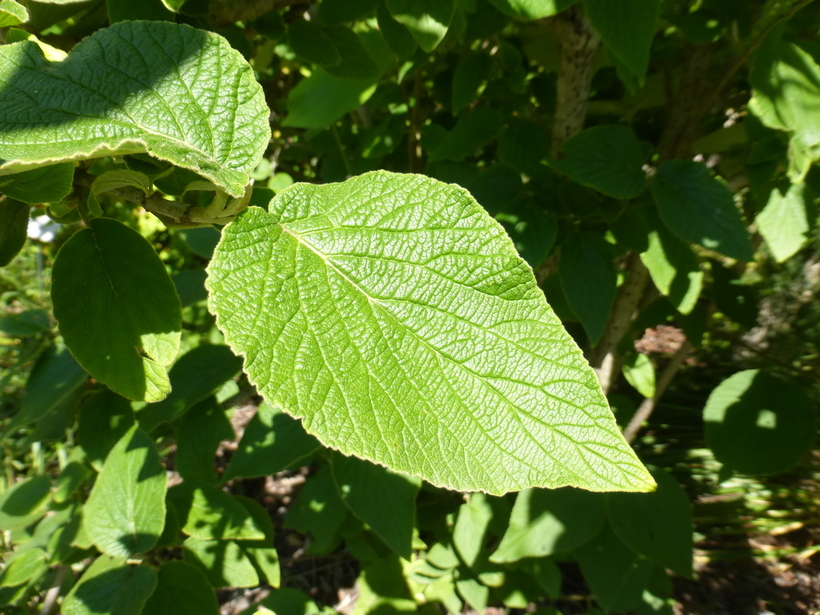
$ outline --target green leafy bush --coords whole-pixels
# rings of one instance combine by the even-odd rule
[[[7,553],[0,579],[0,603],[25,612],[104,613],[217,613],[216,588],[265,588],[248,612],[319,613],[289,570],[299,555],[281,535],[291,531],[311,556],[339,555],[352,561],[359,589],[355,613],[483,610],[488,606],[561,608],[563,575],[583,576],[596,606],[607,612],[671,613],[670,573],[692,577],[692,510],[680,475],[644,445],[630,446],[691,353],[721,334],[737,335],[759,326],[759,271],[807,258],[816,223],[818,54],[804,34],[819,22],[804,2],[629,2],[528,0],[184,1],[1,1],[0,18],[0,263],[10,272],[34,252],[50,273],[50,299],[14,286],[0,332],[7,341],[3,437],[6,489],[0,495],[0,523]],[[715,389],[703,411],[705,436],[725,475],[777,473],[793,466],[813,445],[815,430],[809,365],[789,371],[750,361]],[[268,476],[299,486],[279,513],[254,478]],[[44,215],[61,226],[55,241],[26,246],[26,238]],[[671,348],[642,348],[634,339],[673,330]]]

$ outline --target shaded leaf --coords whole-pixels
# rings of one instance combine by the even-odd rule
[[[455,0],[386,0],[386,6],[395,20],[407,27],[418,44],[425,52],[430,53],[439,45],[446,35],[454,14],[455,6]]]
[[[218,615],[219,611],[217,599],[213,589],[204,575],[194,567],[186,563],[177,561],[166,561],[159,570],[157,586],[144,608],[143,612],[153,615]]]
[[[28,204],[6,198],[0,202],[0,266],[6,267],[22,249],[26,241],[29,215],[31,208]]]
[[[74,163],[63,163],[34,169],[9,175],[0,175],[0,192],[13,199],[31,204],[37,204],[61,201],[71,192],[74,175]]]
[[[808,242],[813,221],[809,214],[811,202],[806,197],[806,188],[804,183],[792,183],[785,192],[781,187],[776,187],[772,190],[768,201],[765,207],[756,217],[756,223],[758,230],[765,240],[775,259],[779,263],[785,262],[795,254]]]
[[[63,615],[98,615],[102,614],[139,615],[142,611],[145,603],[157,585],[157,574],[146,566],[136,566],[124,565],[122,559],[103,555],[95,560],[65,598],[62,607]]]

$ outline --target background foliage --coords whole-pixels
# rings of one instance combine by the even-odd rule
[[[0,606],[9,613],[277,613],[464,612],[492,607],[570,613],[718,612],[712,587],[748,568],[730,561],[745,554],[808,561],[817,509],[815,437],[820,329],[815,298],[820,279],[817,225],[820,81],[817,5],[806,1],[415,0],[69,1],[1,0],[0,22],[0,244],[3,488],[0,504],[4,559],[0,580]],[[495,495],[451,491],[326,448],[293,417],[262,401],[252,384],[264,380],[229,349],[209,309],[225,320],[236,305],[217,296],[216,274],[243,261],[217,245],[223,225],[248,206],[329,192],[315,187],[286,190],[292,183],[329,184],[380,170],[417,173],[465,188],[506,231],[559,317],[595,370],[621,429],[659,486],[654,493],[596,493],[568,487]],[[776,591],[749,573],[762,605],[734,595],[733,606],[794,614],[818,608],[816,587]],[[180,82],[199,86],[188,92],[157,76],[181,67]],[[123,39],[157,60],[147,65],[122,50]],[[107,309],[110,294],[130,293],[121,313]],[[177,126],[159,121],[165,104],[182,120]],[[401,207],[381,199],[369,213]],[[250,232],[249,214],[229,228]],[[280,387],[300,380],[286,371]],[[483,444],[466,454],[487,458]]]

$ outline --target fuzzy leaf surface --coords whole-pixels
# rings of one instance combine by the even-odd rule
[[[245,358],[245,371],[267,401],[302,419],[306,430],[331,447],[450,488],[498,493],[534,486],[574,485],[594,490],[650,490],[655,483],[621,437],[592,371],[545,301],[529,266],[518,256],[503,229],[463,189],[420,176],[373,172],[336,185],[294,185],[272,199],[268,212],[252,206],[226,227],[209,269],[210,308],[232,349]]]
[[[25,41],[0,47],[0,175],[67,161],[144,152],[201,174],[235,197],[241,195],[269,140],[268,109],[250,66],[223,38],[208,32],[166,22],[119,22],[90,36],[75,47],[63,62],[49,62],[36,42]]]

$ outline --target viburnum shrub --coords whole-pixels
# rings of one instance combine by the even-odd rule
[[[645,467],[629,444],[691,351],[700,345],[716,311],[750,329],[758,318],[750,266],[793,259],[809,241],[814,227],[814,162],[820,158],[820,55],[803,35],[820,22],[804,1],[398,0],[0,1],[0,264],[7,265],[23,250],[31,220],[44,215],[63,226],[54,244],[39,248],[50,268],[50,303],[13,313],[0,323],[20,347],[14,369],[31,374],[9,407],[3,433],[8,485],[0,500],[0,523],[8,553],[0,580],[0,600],[22,612],[217,614],[216,588],[272,588],[258,610],[285,615],[320,611],[281,571],[272,515],[247,487],[253,478],[309,466],[306,480],[285,514],[284,526],[310,536],[308,554],[346,553],[359,567],[357,613],[547,605],[561,596],[561,562],[576,561],[599,607],[610,612],[671,612],[668,573],[692,575],[692,517],[687,495],[668,471]],[[769,473],[792,467],[813,443],[814,405],[800,386],[764,367],[739,371],[716,388],[703,412],[709,444],[728,472]],[[633,336],[664,322],[678,326],[684,336],[656,380],[652,358],[634,351]],[[621,374],[645,400],[619,427],[606,396]],[[24,469],[19,462],[33,446],[42,462]],[[249,404],[256,412],[246,425],[237,418]]]

